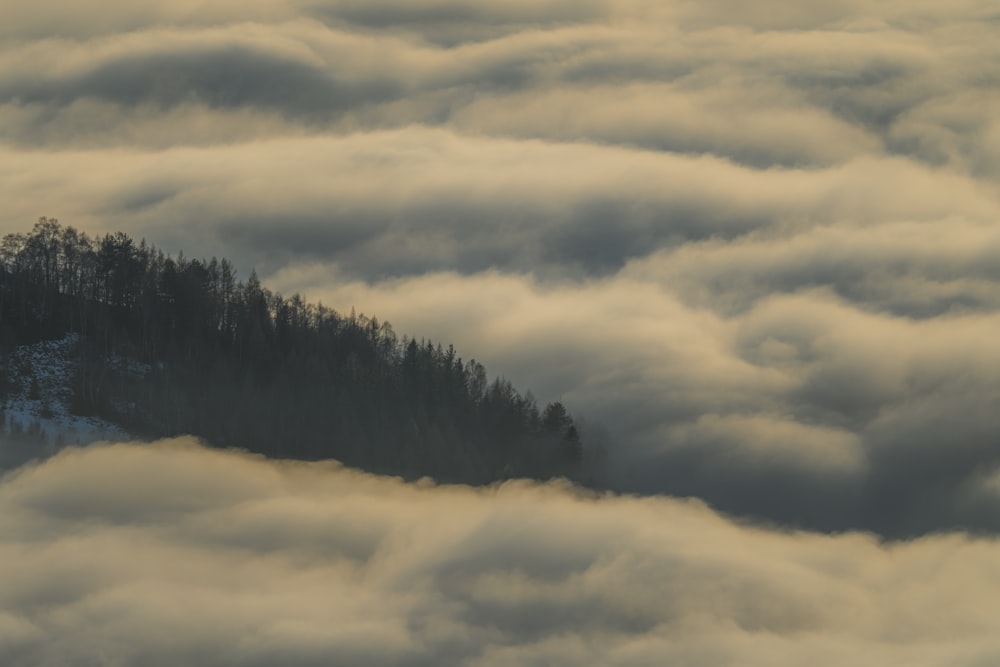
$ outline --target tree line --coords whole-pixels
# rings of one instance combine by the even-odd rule
[[[254,271],[242,282],[228,259],[198,260],[171,256],[120,231],[95,238],[43,216],[28,233],[8,234],[0,242],[0,353],[8,353],[16,345],[79,333],[79,347],[72,408],[77,414],[102,416],[136,433],[153,437],[193,434],[214,445],[239,447],[270,456],[311,460],[332,458],[369,471],[479,484],[506,477],[580,476],[583,447],[578,426],[561,402],[539,407],[530,393],[521,394],[502,376],[490,380],[482,363],[461,358],[453,347],[397,335],[389,323],[351,312],[348,316],[295,295],[287,298],[264,287]],[[14,379],[0,365],[0,397]]]

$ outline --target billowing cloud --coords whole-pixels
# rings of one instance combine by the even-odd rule
[[[954,534],[889,545],[862,534],[831,536],[773,532],[731,522],[695,501],[584,495],[558,483],[544,486],[515,482],[482,490],[414,484],[359,474],[330,465],[271,462],[176,441],[149,445],[118,445],[68,450],[42,464],[17,471],[0,482],[0,571],[6,584],[0,592],[0,658],[11,666],[99,662],[111,664],[324,665],[334,664],[413,665],[465,664],[698,665],[986,664],[1000,656],[1000,627],[991,611],[996,595],[997,542]]]
[[[772,236],[808,227],[844,223],[853,228],[895,221],[916,221],[945,227],[954,219],[984,224],[1000,211],[997,201],[974,183],[953,174],[895,158],[865,158],[827,169],[752,169],[712,157],[630,150],[616,147],[468,137],[444,130],[416,128],[389,132],[285,139],[228,146],[175,148],[167,151],[116,153],[113,159],[96,150],[66,152],[55,166],[49,152],[11,152],[5,189],[26,217],[36,198],[89,226],[118,227],[173,243],[186,239],[202,253],[225,254],[227,250],[268,270],[289,256],[333,262],[347,274],[367,279],[453,269],[469,273],[491,268],[557,273],[581,269],[592,276],[618,270],[630,259],[685,242],[740,237],[756,231]],[[70,184],[55,190],[54,182]]]
[[[618,489],[648,493],[663,491],[700,496],[723,508],[831,530],[862,527],[894,536],[959,525],[988,531],[1000,528],[1000,512],[967,502],[966,491],[984,473],[1000,464],[994,445],[1000,435],[992,415],[1000,394],[996,381],[1000,351],[992,332],[999,323],[991,302],[928,316],[890,313],[852,303],[826,289],[773,287],[766,297],[737,297],[749,304],[737,309],[687,301],[670,274],[651,283],[649,266],[642,262],[611,279],[544,285],[524,276],[439,274],[379,283],[346,282],[329,289],[310,288],[327,303],[373,304],[378,312],[392,312],[397,325],[475,351],[491,368],[504,368],[544,398],[561,397],[586,416],[613,426],[620,439],[612,451],[606,483]],[[315,267],[278,274],[275,283],[319,286],[339,281]],[[726,280],[741,290],[750,277]]]
[[[609,429],[604,483],[618,490],[698,496],[723,509],[824,530],[869,529],[893,536],[956,528],[1000,529],[995,503],[997,371],[1000,262],[1000,127],[996,113],[1000,76],[997,8],[984,0],[893,2],[832,0],[793,6],[786,2],[608,0],[487,3],[477,0],[258,0],[236,3],[147,2],[139,6],[42,0],[10,9],[0,30],[0,232],[22,231],[41,214],[96,233],[122,228],[171,252],[233,258],[243,277],[255,266],[269,287],[389,319],[400,332],[452,343],[545,401],[557,398]]]
[[[91,134],[82,111],[66,113],[78,101],[99,100],[111,104],[122,125],[154,108],[196,103],[211,115],[243,109],[280,114],[314,132],[398,128],[413,124],[452,125],[467,132],[564,141],[584,140],[674,151],[715,154],[760,167],[775,163],[794,167],[842,162],[855,156],[886,151],[933,164],[951,164],[983,173],[996,166],[980,141],[994,134],[995,122],[987,110],[996,99],[996,48],[988,30],[996,19],[972,3],[943,13],[882,7],[875,15],[863,2],[840,5],[829,14],[812,4],[807,12],[754,8],[752,21],[739,8],[644,2],[509,3],[495,8],[481,2],[381,3],[284,3],[261,1],[246,7],[185,7],[177,3],[151,3],[143,9],[108,8],[98,32],[81,16],[72,20],[77,32],[62,33],[50,17],[75,13],[44,11],[43,3],[15,13],[5,29],[29,37],[42,16],[50,39],[11,39],[0,51],[0,100],[7,114],[24,117],[5,138],[30,143],[66,142],[66,126],[75,128],[74,141],[86,141]],[[99,135],[104,142],[122,139],[110,130]],[[439,44],[442,31],[457,33]]]

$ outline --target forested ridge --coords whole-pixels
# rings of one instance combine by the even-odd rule
[[[0,359],[17,345],[79,333],[79,360],[73,383],[73,412],[107,418],[133,432],[152,437],[193,434],[216,446],[235,446],[267,455],[311,460],[331,458],[372,471],[415,477],[428,475],[440,480],[482,483],[506,477],[581,476],[583,448],[577,426],[562,404],[552,403],[540,409],[530,394],[521,394],[504,378],[489,379],[483,364],[460,357],[454,347],[397,335],[387,322],[352,312],[348,316],[295,295],[288,298],[264,288],[254,272],[241,282],[229,260],[174,257],[120,232],[95,238],[50,218],[40,218],[29,233],[9,234],[0,243]],[[0,398],[16,381],[0,363]]]

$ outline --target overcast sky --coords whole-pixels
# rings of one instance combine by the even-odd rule
[[[269,288],[388,319],[399,332],[451,343],[544,401],[556,399],[611,433],[605,483],[621,491],[696,496],[721,509],[819,530],[869,529],[891,537],[965,528],[989,532],[1000,529],[997,464],[1000,460],[1000,11],[992,0],[820,0],[808,3],[656,0],[245,0],[218,2],[13,0],[0,15],[0,232],[25,231],[43,214],[92,233],[121,229],[175,253],[233,258],[244,278],[254,266]]]

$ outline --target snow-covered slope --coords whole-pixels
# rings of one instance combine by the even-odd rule
[[[27,459],[49,455],[63,446],[106,440],[127,440],[130,436],[114,424],[97,418],[73,415],[70,410],[72,398],[72,382],[76,367],[77,334],[70,334],[60,340],[46,341],[17,347],[9,357],[0,361],[6,364],[11,385],[7,397],[0,400],[0,468],[15,465]]]

